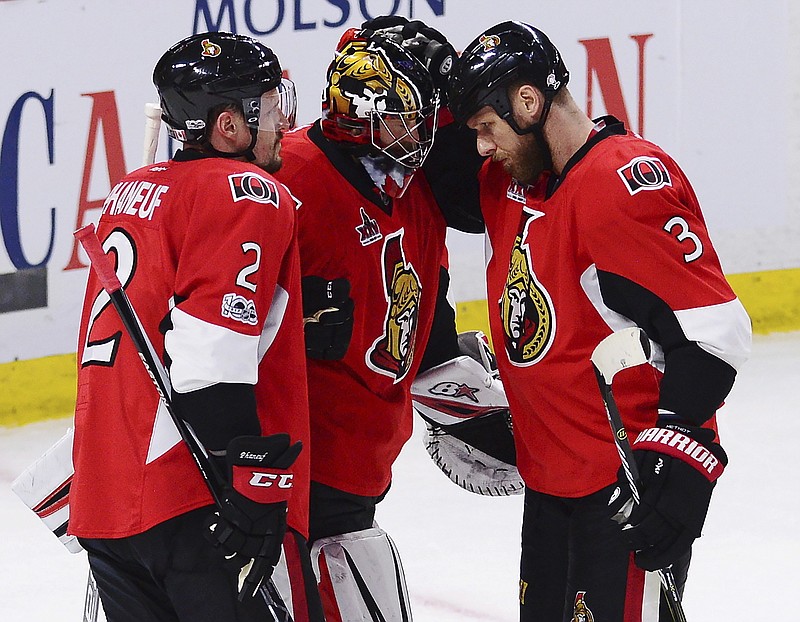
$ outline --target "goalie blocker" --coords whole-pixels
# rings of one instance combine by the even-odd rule
[[[412,384],[413,407],[426,423],[425,446],[433,461],[451,481],[468,491],[488,496],[505,496],[523,493],[524,483],[517,469],[512,427],[506,394],[498,373],[496,362],[485,335],[480,331],[468,331],[458,335],[459,350],[462,355],[419,374]]]

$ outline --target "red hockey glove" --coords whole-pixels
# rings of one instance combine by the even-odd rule
[[[647,429],[640,433],[633,445],[634,454],[640,473],[640,505],[631,507],[629,496],[622,495],[608,506],[614,511],[627,504],[627,509],[617,514],[614,519],[622,524],[622,535],[628,547],[635,552],[635,562],[640,568],[652,571],[667,567],[688,552],[694,540],[700,536],[716,481],[728,461],[726,453],[716,441],[714,430],[680,423],[665,418],[658,421],[659,427]],[[626,476],[621,468],[618,474],[618,487],[625,492],[629,488]]]
[[[227,459],[230,481],[224,490],[225,496],[222,506],[206,522],[208,540],[228,558],[236,558],[241,562],[240,585],[240,600],[247,596],[253,596],[263,581],[269,578],[280,557],[282,543],[286,528],[287,507],[293,486],[291,467],[303,447],[300,442],[290,445],[289,434],[276,434],[267,437],[245,436],[234,438],[227,446]]]
[[[306,352],[308,357],[323,360],[340,360],[345,356],[352,336],[354,303],[350,295],[350,282],[344,278],[329,280],[316,276],[305,276],[302,280],[303,311]]]

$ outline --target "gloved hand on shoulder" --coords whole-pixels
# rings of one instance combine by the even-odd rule
[[[457,55],[453,47],[442,33],[419,20],[410,21],[401,16],[380,16],[363,23],[361,27],[366,30],[379,31],[391,38],[405,48],[427,68],[433,79],[434,85],[438,92],[442,101],[442,106],[446,105],[448,78],[452,70]]]

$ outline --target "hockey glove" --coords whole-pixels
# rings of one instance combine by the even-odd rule
[[[280,557],[282,544],[286,528],[286,514],[293,483],[291,467],[303,447],[300,442],[290,445],[289,434],[277,434],[266,437],[243,436],[232,439],[226,450],[229,482],[224,489],[224,497],[221,507],[206,520],[207,539],[229,559],[235,558],[242,566],[239,578],[239,599],[254,595],[263,581],[269,578]]]
[[[374,31],[381,30],[398,26],[402,26],[409,23],[409,21],[406,17],[399,15],[382,15],[366,21],[361,24],[361,29]]]
[[[344,278],[329,280],[316,276],[308,276],[302,278],[302,286],[304,325],[306,352],[310,358],[325,360],[340,360],[345,356],[352,336],[354,303],[350,296],[350,282]]]
[[[433,80],[434,85],[440,96],[442,106],[446,105],[448,79],[457,56],[455,50],[443,34],[419,20],[408,21],[398,16],[383,16],[363,23],[361,28],[375,31],[379,30],[388,37],[393,39],[423,64],[428,70]]]
[[[715,432],[709,429],[676,422],[673,418],[661,417],[656,428],[649,428],[640,433],[633,445],[634,454],[640,473],[640,504],[635,506],[628,495],[619,495],[608,504],[615,519],[622,524],[622,536],[627,546],[634,551],[636,564],[643,569],[652,571],[667,567],[688,552],[694,540],[699,537],[705,520],[714,486],[728,461],[726,453],[715,440]],[[623,468],[618,474],[618,488],[624,492],[630,489]]]

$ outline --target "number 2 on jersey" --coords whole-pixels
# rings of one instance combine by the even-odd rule
[[[92,339],[92,333],[95,322],[111,303],[108,293],[102,287],[94,300],[90,311],[81,365],[83,366],[92,365],[113,366],[122,334],[121,330],[107,337]],[[123,229],[114,229],[101,245],[105,253],[113,250],[116,256],[116,274],[123,287],[127,286],[133,278],[136,262],[136,249],[133,241]]]

